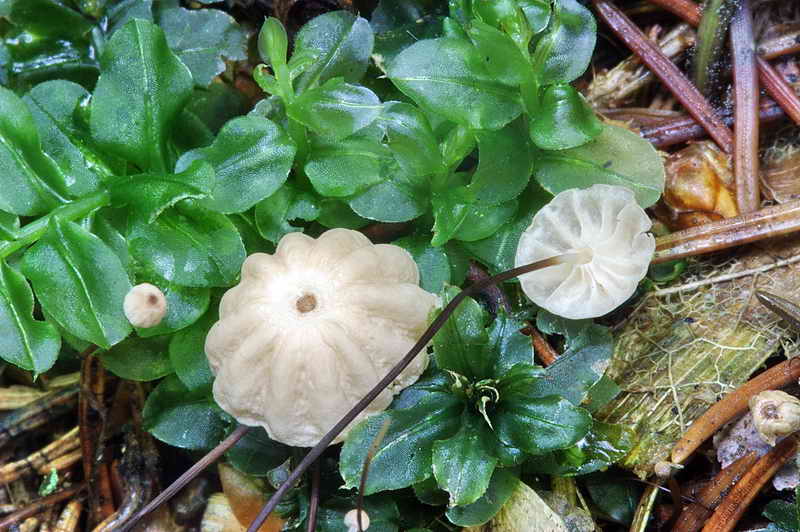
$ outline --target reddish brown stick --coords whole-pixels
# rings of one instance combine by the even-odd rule
[[[13,525],[42,512],[46,509],[58,503],[71,498],[86,487],[82,484],[59,491],[52,495],[37,500],[28,506],[1,519],[0,520],[0,530],[6,530]]]
[[[781,107],[792,120],[800,125],[800,100],[791,88],[785,81],[765,59],[758,58],[757,64],[762,85],[767,92]],[[696,27],[700,24],[702,16],[702,9],[691,0],[650,0],[651,3],[658,5],[682,18],[686,22]]]
[[[599,15],[618,36],[664,84],[684,107],[708,132],[711,138],[727,153],[731,153],[733,148],[733,134],[698,90],[663,52],[636,27],[628,17],[608,0],[592,0]]]
[[[764,390],[777,389],[796,381],[800,375],[800,363],[792,358],[776,365],[742,385],[709,408],[704,414],[694,421],[674,447],[671,454],[673,463],[682,463],[705,441],[727,422],[742,414],[747,410],[750,397]]]
[[[534,325],[531,325],[530,330],[530,335],[535,354],[536,354],[544,366],[548,366],[554,363],[558,359],[558,354]]]
[[[760,206],[759,157],[759,88],[752,23],[752,13],[750,7],[750,0],[741,0],[731,23],[731,43],[733,58],[735,133],[733,159],[737,201],[740,213],[755,212]]]
[[[688,141],[706,137],[706,132],[691,116],[682,116],[672,119],[663,121],[659,124],[645,125],[639,128],[642,136],[658,148],[664,148]],[[786,116],[782,109],[773,101],[769,100],[761,105],[759,115],[762,123],[774,122]],[[619,109],[612,113],[604,113],[613,118],[617,115],[622,120],[627,120],[623,109]],[[733,125],[733,115],[728,113],[723,113],[723,119],[727,125]]]
[[[731,488],[757,461],[758,455],[754,452],[750,452],[723,469],[697,494],[695,501],[686,506],[675,523],[672,532],[696,532],[700,530],[711,514]]]
[[[794,457],[798,447],[796,436],[789,436],[776,445],[771,451],[759,459],[755,464],[730,491],[703,528],[703,532],[732,532],[744,513],[762,488],[788,460]]]
[[[782,204],[761,209],[757,211],[679,231],[657,238],[655,255],[651,262],[658,263],[717,251],[769,238],[800,231],[800,199]]]
[[[766,41],[762,41],[757,48],[757,53],[765,59],[772,59],[786,55],[800,52],[800,32],[794,31]]]

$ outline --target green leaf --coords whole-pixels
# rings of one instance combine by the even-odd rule
[[[557,396],[539,397],[530,390],[530,383],[538,380],[541,370],[531,365],[520,364],[511,369],[501,380],[498,386],[500,401],[491,418],[498,438],[504,443],[521,449],[535,455],[571,446],[584,437],[591,427],[592,421],[591,415],[584,409],[576,407],[567,400]]]
[[[589,325],[573,340],[566,351],[551,365],[547,367],[545,374],[535,387],[535,394],[540,397],[552,395],[560,395],[576,405],[580,405],[588,395],[589,391],[602,377],[613,355],[613,338],[608,328],[596,325]]]
[[[538,158],[534,174],[540,185],[552,194],[557,194],[571,188],[586,188],[594,184],[602,183],[627,187],[632,190],[637,200],[642,207],[650,206],[658,200],[664,188],[665,172],[661,157],[649,142],[627,129],[606,124],[598,137],[583,146],[557,152],[545,152]]]
[[[7,241],[16,239],[17,237],[20,226],[20,221],[18,216],[4,211],[0,211],[0,240],[3,240]]]
[[[516,0],[521,8],[528,22],[531,31],[535,34],[545,29],[550,19],[551,11],[551,6],[549,0]]]
[[[110,153],[131,161],[143,171],[166,173],[171,167],[167,154],[167,141],[181,110],[191,95],[193,83],[190,71],[170,49],[162,30],[151,23],[135,18],[116,32],[106,46],[101,59],[102,73],[97,83],[91,105],[91,128],[94,138]]]
[[[471,211],[471,206],[464,203],[459,194],[455,194],[451,191],[434,192],[431,198],[431,202],[434,218],[432,245],[436,246],[440,246],[452,239],[467,218]]]
[[[351,229],[358,229],[368,224],[370,221],[360,217],[350,208],[348,204],[342,201],[330,198],[326,198],[319,202],[320,211],[317,220],[322,226],[329,228],[334,228],[341,227]]]
[[[381,173],[386,176],[385,180],[372,186],[349,200],[349,205],[356,213],[365,218],[385,222],[402,222],[412,220],[422,215],[428,210],[429,202],[429,190],[420,179],[408,175],[393,161],[384,165]]]
[[[596,22],[590,11],[583,6],[576,0],[558,0],[553,3],[553,12],[548,31],[538,43],[533,55],[535,64],[540,68],[539,79],[541,84],[564,82],[570,82],[582,75],[589,65],[596,41]]]
[[[112,35],[120,28],[133,19],[140,19],[149,21],[153,21],[152,10],[152,6],[153,0],[117,0],[109,5],[108,3],[104,6],[98,6],[98,9],[105,7],[105,14],[108,20],[108,28],[105,35]]]
[[[498,459],[493,456],[493,450],[495,438],[490,429],[483,419],[471,413],[463,415],[463,425],[453,437],[435,442],[433,446],[433,472],[439,486],[450,494],[449,506],[457,506],[471,504],[481,497],[488,487]]]
[[[476,300],[468,298],[460,304],[434,337],[432,342],[437,365],[441,369],[454,372],[471,380],[478,380],[492,377],[491,369],[494,362],[493,357],[485,357],[485,349],[489,341],[489,337],[485,327],[486,316]],[[448,286],[442,295],[443,305],[447,303],[460,292],[456,287]]]
[[[352,196],[382,181],[386,175],[385,170],[394,162],[388,149],[377,140],[356,136],[337,142],[328,142],[318,139],[314,142],[308,161],[305,165],[305,171],[316,191],[324,196],[335,197]]]
[[[299,76],[296,86],[299,92],[336,77],[342,77],[345,81],[353,83],[359,81],[365,73],[374,42],[373,34],[368,22],[345,11],[335,11],[318,16],[303,26],[296,36],[293,55],[302,53],[316,55],[316,61]]]
[[[278,126],[268,119],[255,116],[243,116],[229,121],[221,130],[211,146],[187,152],[177,162],[175,171],[181,171],[197,160],[205,160],[213,166],[216,176],[211,199],[204,206],[221,213],[243,212],[271,195],[285,182],[292,167],[296,150],[293,140]]]
[[[374,122],[381,113],[382,105],[378,97],[366,87],[346,83],[339,77],[327,81],[321,86],[308,89],[287,107],[289,117],[301,123],[313,131],[334,141],[343,139]]]
[[[404,93],[427,111],[439,114],[454,122],[476,129],[499,129],[517,117],[521,111],[518,90],[495,79],[485,66],[485,59],[475,47],[467,41],[451,38],[440,38],[420,41],[407,48],[397,56],[388,69],[388,74],[393,83]]]
[[[23,27],[28,31],[37,35],[49,37],[59,37],[73,39],[79,39],[91,31],[92,26],[89,20],[81,15],[78,11],[67,6],[63,0],[11,0],[10,5],[9,19],[13,24]]]
[[[102,241],[76,224],[51,218],[47,231],[23,256],[22,271],[31,281],[38,300],[46,311],[66,330],[77,337],[107,349],[124,339],[132,329],[123,313],[122,302],[132,286],[118,256]]]
[[[142,337],[150,337],[172,333],[188,327],[197,321],[206,311],[209,305],[211,291],[207,288],[198,288],[181,286],[158,279],[153,278],[148,281],[158,286],[164,294],[167,302],[167,312],[160,324],[153,327],[136,329],[137,334]],[[137,279],[140,283],[143,279]]]
[[[149,269],[165,279],[181,286],[208,287],[231,285],[237,277],[245,255],[243,243],[235,226],[226,216],[204,209],[190,200],[184,200],[163,212],[153,223],[141,218],[134,219],[129,230],[128,238],[131,254]]]
[[[527,326],[526,321],[507,313],[501,307],[489,330],[489,339],[488,350],[494,360],[493,376],[498,377],[503,375],[514,366],[518,364],[531,364],[533,360],[533,351],[530,338],[519,331]]]
[[[375,39],[373,59],[380,70],[385,72],[387,67],[400,52],[415,42],[423,39],[434,38],[442,36],[442,22],[447,10],[445,5],[416,0],[381,0],[371,16],[370,23],[375,34]]]
[[[173,372],[167,350],[169,337],[139,338],[134,336],[128,338],[107,351],[103,351],[98,355],[106,369],[124,379],[138,381],[150,381],[158,379]]]
[[[61,171],[57,177],[63,177],[63,182],[58,187],[71,197],[76,198],[96,191],[102,182],[111,175],[111,171],[92,146],[88,125],[78,120],[77,116],[88,101],[89,93],[82,86],[69,81],[55,80],[42,83],[30,90],[23,99],[29,108],[41,134],[42,150],[57,164]]]
[[[223,11],[212,9],[187,9],[179,7],[160,11],[157,24],[164,30],[170,48],[190,70],[196,84],[207,87],[213,78],[225,70],[224,57],[233,60],[246,60],[246,33],[232,17]]]
[[[599,135],[604,127],[581,94],[571,86],[565,83],[549,85],[544,90],[541,103],[536,115],[530,123],[530,135],[535,144],[541,149],[550,150],[561,150],[581,146]]]
[[[534,154],[522,119],[519,119],[497,131],[484,131],[476,133],[479,152],[479,163],[468,188],[475,194],[477,203],[493,205],[505,202],[518,197],[525,189],[530,179],[534,164]]]
[[[425,480],[413,485],[413,490],[416,497],[424,504],[434,506],[446,506],[449,500],[449,496],[447,492],[439,488],[438,484],[434,476],[430,476]]]
[[[42,152],[42,147],[34,118],[23,101],[10,90],[0,87],[0,173],[3,177],[3,185],[0,189],[0,209],[15,214],[28,216],[41,214],[57,206],[59,198],[53,188],[53,178],[62,179],[60,170],[50,158]]]
[[[385,127],[388,140],[388,145],[401,168],[408,174],[420,176],[441,172],[445,170],[439,149],[439,145],[428,120],[423,113],[411,104],[399,102],[386,102],[380,120]]]
[[[487,266],[490,273],[495,274],[513,268],[516,251],[521,234],[530,225],[533,215],[552,199],[552,195],[542,189],[533,182],[529,187],[519,198],[520,206],[515,216],[508,222],[502,226],[490,237],[474,242],[461,242],[457,244],[474,258]]]
[[[392,243],[405,249],[411,254],[417,264],[420,275],[420,286],[425,290],[432,293],[439,293],[444,289],[445,285],[451,283],[451,266],[448,256],[443,247],[433,247],[428,236],[424,235],[413,235],[396,240]]]
[[[500,227],[513,218],[518,209],[518,203],[516,198],[498,205],[479,205],[475,204],[466,206],[465,214],[465,219],[458,227],[452,237],[462,241],[477,241],[488,237],[495,233]]]
[[[573,447],[561,450],[557,450],[527,462],[524,467],[526,472],[533,474],[547,474],[560,477],[585,475],[606,468],[622,459],[632,449],[635,436],[632,430],[626,426],[610,424],[595,421],[590,432]]]
[[[287,183],[270,196],[257,204],[255,208],[255,221],[258,231],[263,238],[271,242],[276,243],[285,235],[291,232],[303,231],[302,227],[292,225],[288,222],[295,220],[302,220],[308,222],[314,221],[320,215],[320,208],[317,204],[317,200],[312,193],[302,191]]]
[[[215,178],[212,166],[204,161],[197,161],[178,174],[163,174],[159,173],[145,174],[139,174],[118,178],[110,184],[112,203],[115,207],[128,207],[132,216],[144,219],[150,224],[167,209],[179,202],[188,199],[204,199],[208,197]]]
[[[643,490],[639,482],[621,480],[618,473],[609,472],[604,474],[592,475],[585,480],[585,485],[593,501],[600,511],[604,514],[613,522],[625,525],[631,524]]]
[[[61,338],[55,327],[46,321],[38,321],[33,318],[34,298],[30,287],[22,275],[2,261],[0,265],[0,356],[7,362],[33,372],[38,375],[50,369],[55,362],[61,346]]]
[[[217,320],[216,310],[212,309],[201,318],[190,326],[175,333],[171,338],[168,349],[169,359],[177,376],[186,387],[191,390],[210,387],[213,381],[213,375],[208,363],[204,348],[207,334],[211,327]]]
[[[351,488],[359,485],[363,464],[372,443],[382,427],[385,420],[389,419],[390,424],[383,440],[372,460],[365,488],[365,495],[385,490],[393,490],[408,487],[429,477],[432,473],[432,448],[435,441],[448,438],[456,432],[461,422],[462,403],[450,394],[432,393],[412,407],[402,410],[393,410],[374,415],[363,421],[350,431],[342,449],[340,460],[340,471],[347,487]]]
[[[484,63],[489,73],[497,80],[508,85],[519,85],[525,82],[532,74],[532,66],[509,35],[478,20],[473,20],[467,30],[467,34],[484,58]]]
[[[287,64],[288,37],[286,31],[282,23],[277,19],[273,17],[269,17],[264,22],[259,33],[258,42],[258,49],[261,59],[268,64]]]
[[[248,431],[225,455],[229,462],[239,470],[251,476],[264,477],[272,470],[284,463],[290,456],[291,448],[270,439],[263,427],[251,427]]]
[[[504,468],[496,468],[493,474],[489,485],[484,495],[472,504],[450,508],[446,514],[448,519],[454,524],[460,526],[479,526],[489,521],[502,507],[511,496],[519,483],[519,479],[511,470]]]
[[[172,446],[186,449],[199,450],[210,449],[222,440],[225,435],[227,424],[220,415],[218,408],[210,396],[210,390],[206,389],[191,390],[186,388],[176,376],[170,375],[160,382],[147,398],[142,414],[144,427],[156,438]]]

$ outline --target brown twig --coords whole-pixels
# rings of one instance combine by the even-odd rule
[[[69,467],[73,462],[72,452],[80,447],[77,427],[70,431],[43,448],[18,461],[8,463],[0,467],[0,484],[6,484],[14,481],[26,474],[36,472],[49,472],[50,468],[61,469],[56,466],[61,464],[62,468]],[[53,461],[65,455],[69,456],[70,460],[56,464]]]
[[[684,508],[676,522],[672,532],[696,532],[700,530],[711,514],[731,488],[756,462],[758,455],[754,452],[750,452],[720,471],[696,496],[696,501],[691,503]]]
[[[768,453],[759,459],[755,464],[730,491],[704,526],[703,532],[728,532],[732,531],[750,504],[762,488],[786,462],[796,454],[798,443],[795,436],[789,436],[780,442]]]
[[[135,524],[162,504],[169,500],[189,482],[218,459],[242,438],[246,434],[250,427],[243,425],[239,425],[229,436],[194,464],[168,487],[131,518],[124,526],[119,529],[119,532],[126,532],[132,529]]]
[[[750,0],[739,0],[738,8],[733,17],[731,25],[731,42],[733,61],[735,132],[733,159],[737,201],[740,213],[754,212],[760,208],[759,155],[759,87],[750,4]]]
[[[742,385],[709,408],[704,414],[694,421],[674,447],[671,454],[671,458],[674,463],[682,463],[705,441],[726,423],[745,412],[748,407],[748,402],[750,397],[765,390],[778,389],[797,380],[800,376],[800,365],[797,360],[789,359],[776,365]]]
[[[25,432],[42,426],[57,416],[72,410],[77,399],[78,393],[78,386],[71,386],[48,394],[40,399],[36,400],[4,417],[0,422],[0,447],[11,441],[17,436]]]
[[[791,88],[785,81],[765,59],[758,58],[757,62],[760,80],[764,88],[792,120],[800,125],[800,100]],[[691,0],[650,0],[651,3],[656,4],[674,13],[690,24],[697,27],[702,19],[702,9]]]
[[[656,250],[652,263],[660,263],[681,258],[713,252],[769,238],[800,231],[800,200],[773,206],[738,216],[675,232],[656,239]]]
[[[97,347],[92,345],[82,353],[81,384],[78,413],[81,448],[83,455],[84,478],[87,482],[89,503],[88,507],[89,513],[88,518],[91,524],[102,522],[115,512],[108,467],[103,458],[105,447],[103,436],[106,416],[105,398],[106,380],[106,373],[99,359],[93,354]]]
[[[788,322],[796,331],[800,331],[800,307],[791,301],[765,291],[757,290],[756,296],[761,304]]]
[[[312,469],[311,492],[307,521],[306,532],[315,532],[316,528],[320,498],[320,478],[321,474],[319,461],[317,461]]]
[[[59,516],[55,526],[52,532],[75,532],[78,526],[83,506],[83,502],[77,499],[69,502],[64,508]]]
[[[783,56],[800,52],[800,31],[791,31],[771,39],[763,41],[758,45],[757,50],[758,54],[765,59],[772,59]]]
[[[535,326],[536,325],[531,325],[529,330],[534,352],[544,366],[548,366],[554,363],[558,357],[558,353],[554,349],[547,340]]]
[[[85,484],[82,484],[66,488],[54,494],[37,500],[26,507],[19,510],[1,519],[0,520],[0,530],[5,530],[15,524],[40,513],[50,506],[57,504],[65,500],[70,499],[84,489]]]
[[[599,15],[617,35],[648,67],[657,76],[684,107],[706,130],[723,151],[731,154],[733,147],[733,133],[722,121],[708,102],[691,82],[683,74],[674,63],[662,53],[660,49],[641,32],[628,17],[608,0],[592,0]]]
[[[656,123],[643,124],[640,128],[640,134],[658,148],[665,148],[677,144],[706,137],[706,132],[701,125],[688,115],[674,118],[668,118]],[[774,122],[786,116],[782,108],[773,101],[767,100],[760,105],[759,117],[762,123]],[[625,108],[602,113],[611,118],[626,120]],[[733,114],[723,111],[722,116],[724,122],[728,125],[733,125]]]

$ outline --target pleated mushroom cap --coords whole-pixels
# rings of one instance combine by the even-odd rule
[[[531,224],[521,236],[515,259],[516,267],[568,253],[568,258],[560,264],[522,275],[520,280],[523,291],[534,303],[554,314],[570,319],[591,318],[601,316],[613,310],[633,295],[640,280],[645,276],[655,249],[655,239],[647,232],[652,224],[644,210],[638,205],[632,192],[625,187],[598,184],[586,189],[571,189],[560,193],[534,216]]]
[[[248,256],[243,265],[240,283],[226,292],[220,304],[219,319],[207,336],[205,350],[215,378],[213,393],[218,404],[242,424],[264,427],[272,439],[292,446],[311,447],[402,358],[427,328],[429,314],[438,303],[438,298],[419,287],[419,272],[411,255],[396,245],[372,244],[363,234],[347,229],[331,229],[315,239],[299,232],[283,236],[273,255],[259,253]],[[356,420],[387,408],[394,394],[416,381],[427,365],[427,356],[423,351],[388,389],[384,390]],[[333,443],[343,440],[346,430]]]

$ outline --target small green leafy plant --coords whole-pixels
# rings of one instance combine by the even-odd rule
[[[601,123],[571,83],[587,69],[595,43],[595,19],[577,0],[381,1],[369,21],[342,10],[321,15],[299,30],[292,45],[280,22],[267,18],[254,44],[263,62],[252,74],[267,96],[249,110],[242,95],[231,87],[232,61],[247,60],[247,33],[228,15],[215,9],[186,9],[173,0],[8,0],[0,1],[0,82],[0,336],[2,360],[36,374],[75,366],[79,353],[94,345],[107,370],[127,380],[158,381],[148,397],[143,415],[147,429],[162,442],[194,451],[212,448],[236,426],[214,403],[203,345],[223,292],[237,281],[246,254],[271,251],[283,235],[297,230],[316,234],[333,227],[359,228],[375,223],[401,230],[387,238],[408,250],[419,265],[422,287],[450,299],[465,279],[470,260],[494,273],[511,268],[518,239],[537,210],[561,190],[601,183],[627,186],[645,208],[658,200],[665,180],[660,158],[648,142],[622,127]],[[350,433],[338,460],[324,465],[320,530],[339,530],[343,513],[353,508],[366,457],[386,419],[389,423],[366,478],[367,507],[375,530],[432,529],[443,511],[453,524],[466,526],[490,520],[523,477],[537,474],[580,475],[603,469],[623,456],[632,443],[626,429],[594,421],[590,414],[616,393],[615,385],[602,375],[613,351],[609,330],[587,321],[569,322],[540,311],[535,318],[540,331],[565,338],[565,353],[550,368],[535,367],[528,338],[519,332],[536,310],[518,303],[514,286],[506,286],[514,310],[492,316],[470,299],[433,339],[433,363],[421,381],[402,392],[390,409],[365,421]],[[273,479],[297,457],[297,451],[270,441],[262,430],[252,430],[227,455],[237,469]],[[160,325],[134,330],[123,315],[122,301],[132,286],[143,281],[157,285],[165,294],[169,310]],[[290,528],[303,527],[309,506],[304,483],[282,509]]]

